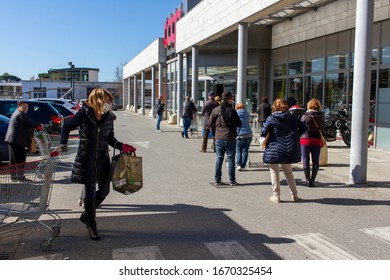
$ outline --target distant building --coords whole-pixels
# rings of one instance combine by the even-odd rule
[[[77,67],[73,68],[53,69],[48,70],[49,78],[52,81],[70,81],[73,79],[74,81],[93,82],[98,82],[98,79],[99,69],[95,68]]]

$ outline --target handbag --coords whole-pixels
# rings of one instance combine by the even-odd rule
[[[142,189],[143,185],[142,162],[142,157],[136,156],[135,152],[129,153],[124,153],[122,152],[115,156],[115,150],[113,155],[110,170],[109,177],[112,182],[113,188],[114,190],[126,195],[134,193]]]
[[[328,162],[328,153],[326,140],[323,135],[322,132],[319,127],[317,123],[314,118],[312,118],[316,126],[319,131],[322,142],[319,159],[319,165],[322,166],[327,166]]]

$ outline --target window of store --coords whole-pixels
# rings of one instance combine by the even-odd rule
[[[323,72],[324,70],[324,58],[312,58],[314,59],[310,59],[306,60],[306,73]]]
[[[345,54],[337,54],[339,55],[335,55],[327,57],[327,71],[337,70],[346,69],[347,63],[347,55]]]
[[[390,46],[388,46],[383,48],[382,49],[381,63],[382,65],[389,64],[390,64]]]
[[[324,83],[324,79],[323,75],[309,75],[305,77],[305,100],[304,104],[306,104],[311,98],[315,98],[321,101],[322,104]]]
[[[323,104],[324,111],[337,111],[340,105],[345,106],[348,100],[347,95],[347,77],[346,73],[336,73],[334,74],[327,74],[326,77],[325,92],[325,96]]]

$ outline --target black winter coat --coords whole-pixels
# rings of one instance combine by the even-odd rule
[[[122,151],[122,143],[117,140],[114,136],[114,121],[117,117],[111,112],[105,113],[102,117],[100,121],[97,119],[92,108],[87,105],[84,105],[73,118],[63,124],[60,144],[67,144],[70,131],[79,127],[80,139],[78,150],[73,167],[71,177],[71,181],[75,183],[99,183],[109,181],[108,175],[110,167],[109,145]]]
[[[299,120],[297,116],[293,115],[288,111],[286,112],[274,112],[268,117],[261,130],[261,136],[264,137],[270,132],[270,136],[268,144],[264,152],[263,159],[263,163],[277,164],[275,163],[283,164],[296,163],[301,161],[301,156],[300,137],[307,129],[305,124]]]

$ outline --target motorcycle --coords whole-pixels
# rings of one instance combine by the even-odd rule
[[[327,142],[331,142],[337,140],[337,130],[339,130],[341,134],[343,140],[346,145],[350,148],[351,140],[351,132],[349,127],[347,118],[348,114],[348,111],[346,107],[341,104],[339,108],[336,112],[331,112],[325,115],[325,119],[323,131],[323,135]]]

